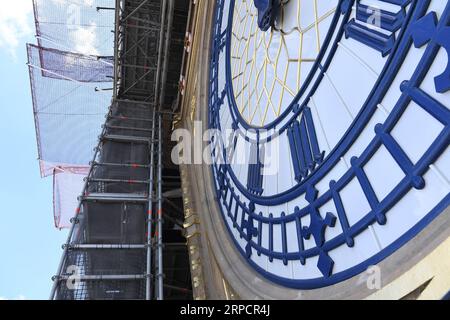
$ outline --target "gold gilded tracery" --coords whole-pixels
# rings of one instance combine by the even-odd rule
[[[336,10],[337,1],[327,0],[283,0],[280,9],[280,15],[273,28],[266,32],[259,30],[257,22],[257,11],[252,0],[236,0],[234,10],[231,45],[231,72],[236,104],[243,118],[250,124],[256,126],[262,126],[280,115],[299,90],[302,84],[302,80],[319,53],[323,39],[327,31],[324,23]],[[303,22],[302,10],[312,9],[314,14],[311,21]],[[305,47],[305,41],[309,41],[309,47]],[[292,15],[292,10],[296,10],[296,14]]]

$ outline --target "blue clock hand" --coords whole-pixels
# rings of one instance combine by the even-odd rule
[[[278,14],[278,10],[280,6],[280,0],[254,0],[254,4],[258,11],[258,26],[262,31],[266,31],[272,26],[276,16]]]

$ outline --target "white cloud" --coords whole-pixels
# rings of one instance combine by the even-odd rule
[[[24,39],[33,35],[35,32],[32,0],[15,0],[11,1],[1,1],[0,10],[0,50],[5,50],[15,58],[18,47],[23,45]],[[38,0],[38,5],[45,1],[50,1],[55,5],[59,6],[64,5],[68,5],[67,21],[75,25],[67,28],[67,39],[65,44],[61,44],[64,51],[68,49],[79,53],[91,55],[99,55],[98,46],[98,33],[99,31],[95,22],[91,22],[89,26],[80,26],[80,14],[87,8],[93,8],[94,0]]]
[[[23,38],[33,34],[32,17],[33,8],[32,7],[32,0],[16,0],[12,1],[2,1],[0,13],[0,49],[7,50],[11,55],[15,56],[16,50]]]
[[[0,301],[9,300],[26,300],[25,296],[23,295],[19,295],[18,297],[13,299],[9,299],[4,297],[0,297]]]
[[[53,3],[60,4],[66,4],[64,3],[70,4],[74,4],[87,6],[91,6],[93,5],[95,0],[52,0]]]
[[[94,11],[95,13],[94,0],[69,0],[52,0],[53,4],[59,7],[66,7],[67,37],[66,42],[63,46],[65,51],[66,49],[88,55],[99,55],[97,48],[97,41],[98,43],[97,34],[98,30],[96,22],[91,21],[90,23],[82,19],[83,14],[88,14],[88,17]]]
[[[72,40],[75,45],[75,50],[76,52],[88,55],[99,55],[98,51],[96,47],[97,43],[97,27],[94,23],[87,27],[79,27],[71,32]]]

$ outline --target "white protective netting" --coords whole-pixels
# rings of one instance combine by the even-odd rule
[[[90,167],[79,167],[73,168],[65,167],[67,168],[55,169],[53,177],[53,203],[55,227],[61,229],[71,227],[70,219],[75,215],[78,204],[77,196],[76,195],[81,193],[84,183],[84,179],[87,175]]]
[[[69,227],[77,205],[77,197],[82,191],[83,181],[93,156],[93,149],[97,144],[97,138],[100,133],[104,118],[111,101],[112,91],[102,91],[112,87],[115,10],[107,10],[114,7],[116,1],[106,0],[33,0],[36,31],[38,45],[27,45],[35,123],[41,176],[45,177],[53,175],[54,187],[54,195],[53,199],[55,222],[57,228]]]

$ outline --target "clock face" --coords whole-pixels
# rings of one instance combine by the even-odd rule
[[[450,72],[447,67],[450,47],[446,21],[450,19],[450,6],[441,1],[388,0],[370,1],[336,0],[253,0],[217,0],[211,47],[208,126],[211,130],[212,171],[219,206],[233,242],[251,267],[271,281],[290,287],[307,289],[324,287],[347,279],[365,271],[391,254],[412,238],[449,205],[450,177],[450,111]]]
[[[258,11],[253,1],[235,0],[232,13],[230,48],[230,61],[233,95],[239,113],[248,124],[262,127],[270,123],[280,116],[288,107],[297,94],[314,64],[319,53],[337,7],[338,0],[312,1],[289,1],[281,2],[272,28],[264,32],[258,25]]]

